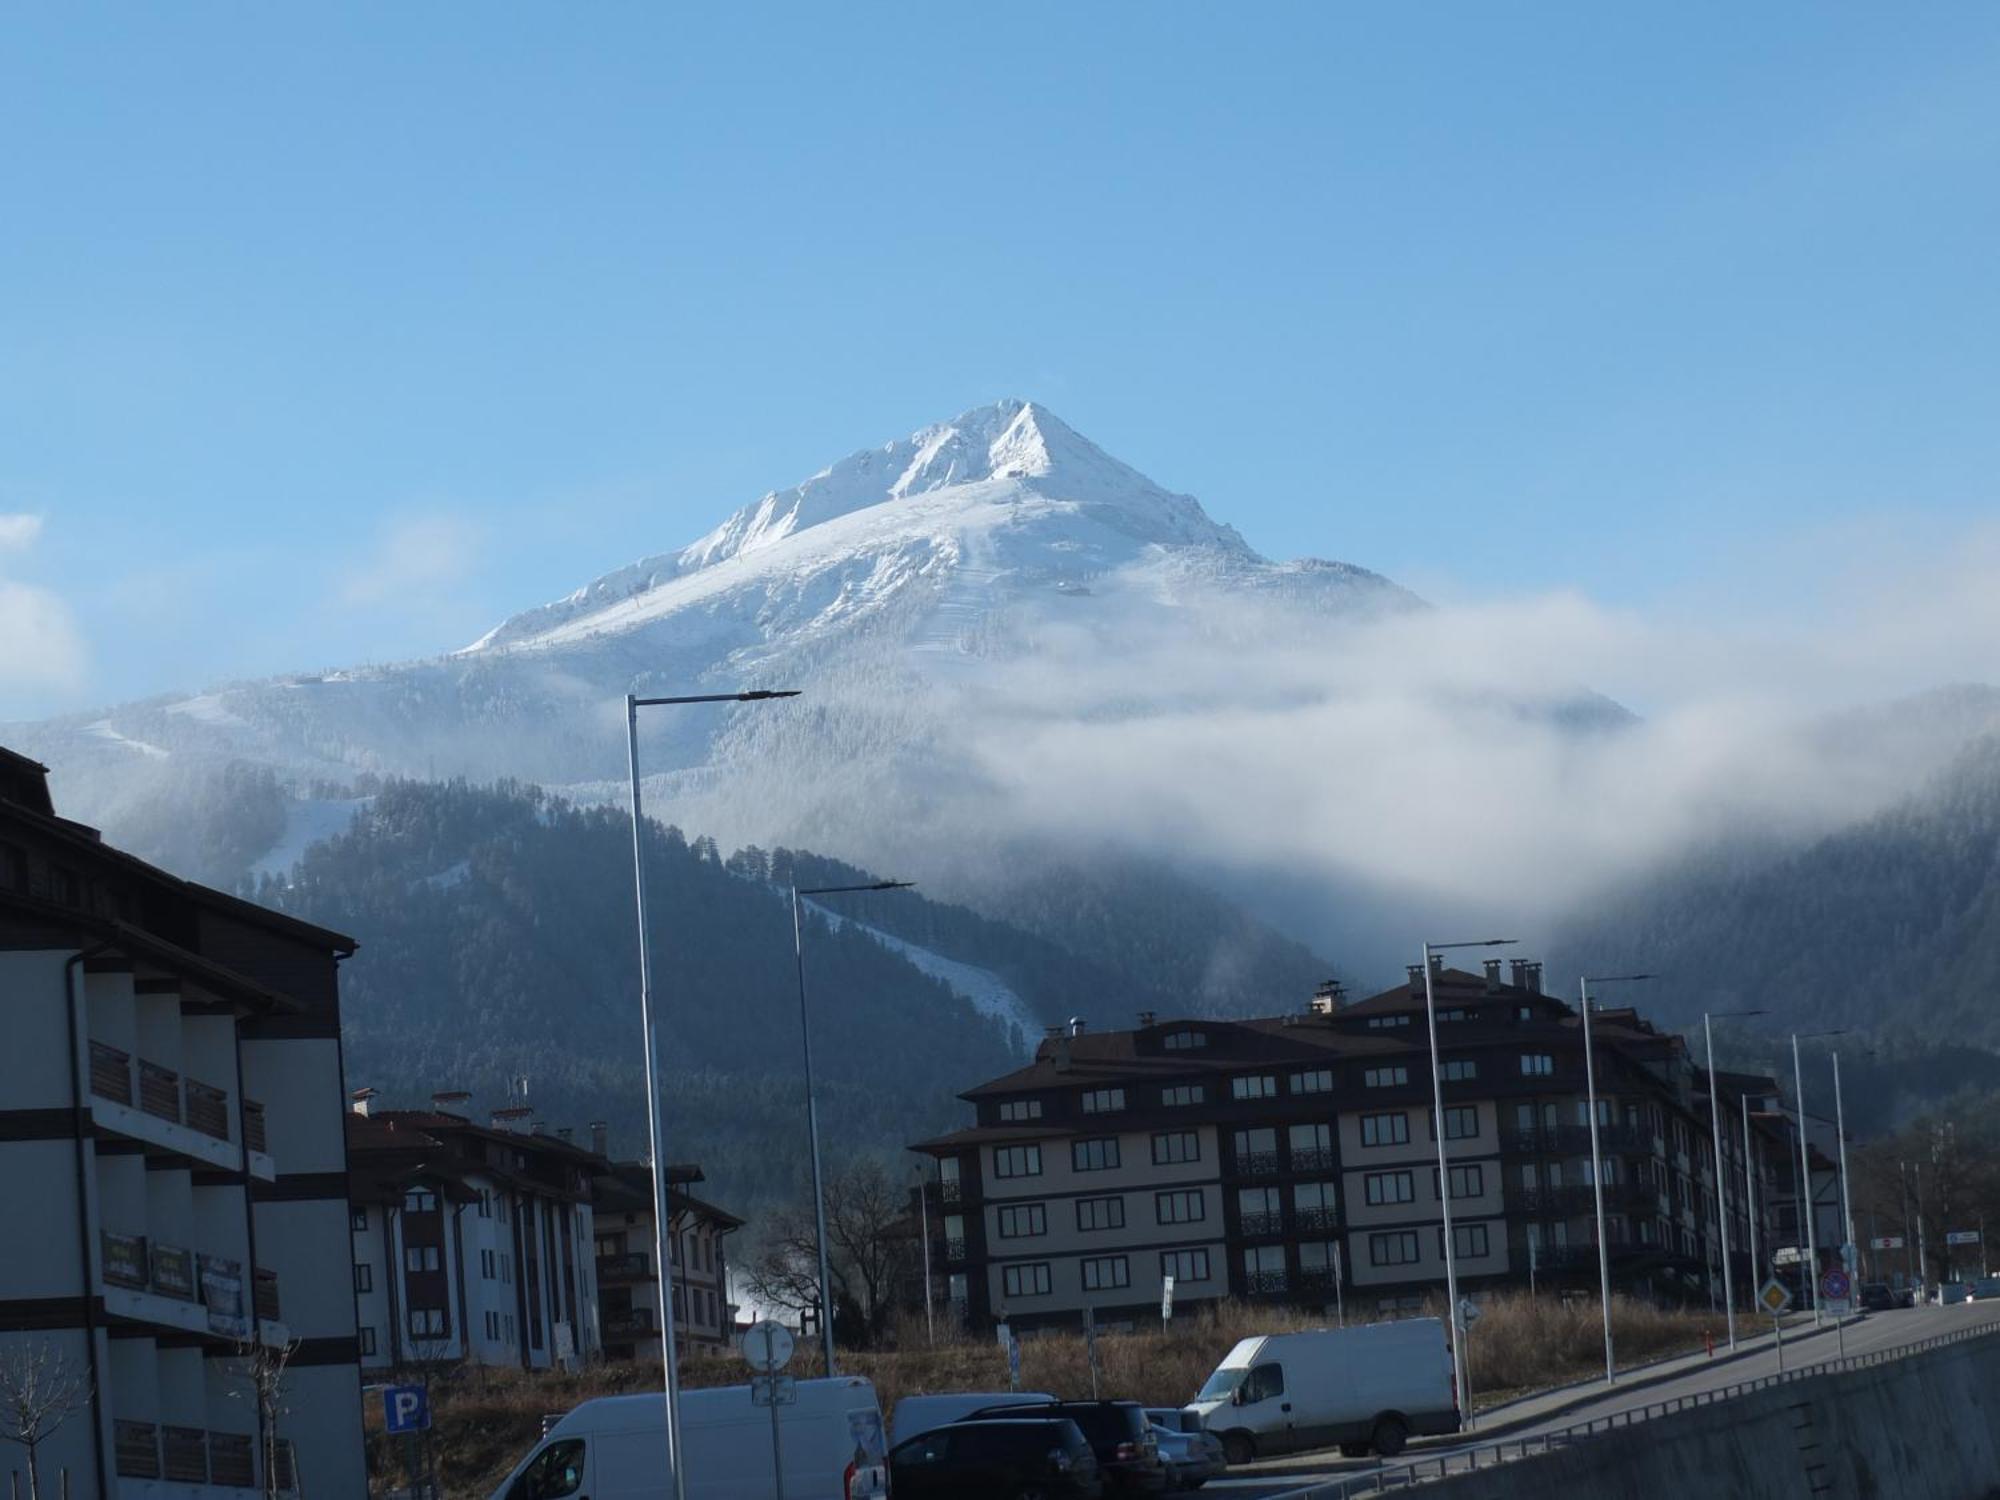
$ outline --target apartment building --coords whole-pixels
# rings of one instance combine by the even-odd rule
[[[1496,960],[1480,974],[1435,967],[1447,1179],[1440,1183],[1421,967],[1403,985],[1348,1006],[1330,989],[1303,1012],[1251,1021],[1171,1020],[1143,1014],[1135,1030],[1094,1033],[1077,1023],[1042,1040],[1032,1064],[966,1091],[977,1117],[971,1127],[913,1146],[936,1161],[934,1256],[951,1302],[974,1324],[1004,1318],[1020,1327],[1077,1320],[1086,1306],[1108,1323],[1156,1318],[1166,1276],[1173,1276],[1175,1304],[1232,1296],[1379,1312],[1409,1308],[1444,1280],[1443,1200],[1449,1191],[1460,1286],[1595,1284],[1597,1257],[1581,1016],[1541,990],[1540,965],[1517,961],[1508,980]],[[1703,1300],[1721,1267],[1707,1081],[1678,1037],[1660,1033],[1631,1010],[1593,1010],[1600,1143],[1612,1268],[1619,1284],[1655,1297]],[[1748,1194],[1740,1142],[1745,1109],[1766,1171],[1760,1201],[1771,1204],[1780,1190],[1767,1169],[1783,1151],[1761,1106],[1778,1091],[1773,1080],[1723,1076],[1724,1206],[1736,1225],[1730,1252],[1747,1278]]]
[[[381,1109],[373,1089],[355,1090],[346,1124],[351,1166],[350,1226],[361,1361],[368,1369],[465,1362],[536,1369],[573,1368],[604,1353],[598,1303],[593,1182],[607,1164],[600,1155],[572,1141],[568,1130],[547,1134],[530,1107],[516,1102],[490,1111],[485,1126],[463,1112],[471,1097],[458,1091],[435,1094],[430,1109]]]
[[[18,1210],[0,1218],[0,1363],[50,1356],[85,1383],[90,1398],[40,1448],[44,1487],[63,1469],[72,1495],[248,1495],[272,1469],[281,1488],[334,1497],[366,1492],[354,1300],[349,1276],[337,962],[355,949],[350,938],[176,878],[104,843],[96,831],[56,815],[42,765],[0,749],[0,992],[7,1044],[0,1051],[0,1173]],[[246,1373],[253,1351],[290,1348],[277,1447],[265,1453]]]
[[[618,1162],[596,1180],[597,1270],[607,1358],[653,1360],[660,1358],[653,1176],[647,1163]],[[690,1189],[705,1180],[699,1165],[669,1165],[668,1174],[670,1216],[669,1249],[673,1305],[678,1348],[722,1349],[734,1343],[736,1309],[730,1298],[725,1240],[745,1221],[691,1195]]]

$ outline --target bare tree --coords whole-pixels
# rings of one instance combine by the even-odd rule
[[[256,1407],[263,1474],[263,1493],[267,1500],[276,1500],[280,1496],[278,1454],[280,1419],[290,1411],[284,1400],[288,1393],[287,1368],[301,1341],[295,1337],[278,1346],[259,1341],[238,1342],[239,1361],[238,1376]],[[300,1476],[293,1475],[295,1483],[302,1491]]]
[[[86,1377],[71,1370],[61,1353],[46,1339],[36,1344],[22,1344],[0,1355],[0,1437],[25,1447],[30,1500],[40,1500],[38,1450],[72,1414],[88,1405],[92,1395]]]
[[[831,1178],[827,1190],[827,1223],[833,1298],[851,1302],[860,1312],[872,1336],[880,1333],[887,1321],[895,1291],[916,1248],[903,1191],[878,1161],[865,1157]],[[758,1298],[768,1304],[802,1313],[819,1306],[816,1224],[809,1198],[772,1215],[760,1249],[748,1268],[745,1279]]]

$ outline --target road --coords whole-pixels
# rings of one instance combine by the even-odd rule
[[[1502,1435],[1508,1443],[1657,1402],[1720,1388],[1778,1372],[1776,1352],[1762,1351],[1745,1357],[1696,1369],[1672,1379],[1635,1388],[1616,1387],[1586,1404],[1518,1428],[1511,1427]],[[1475,1433],[1463,1439],[1435,1440],[1413,1446],[1403,1457],[1386,1465],[1379,1459],[1344,1460],[1338,1457],[1286,1459],[1282,1468],[1212,1481],[1202,1492],[1231,1500],[1278,1500],[1297,1495],[1326,1480],[1384,1467],[1400,1468],[1492,1440]],[[1845,1352],[1850,1355],[1887,1350],[1971,1326],[2000,1323],[2000,1300],[1941,1308],[1929,1307],[1874,1314],[1844,1330]],[[1787,1337],[1784,1368],[1791,1370],[1835,1358],[1835,1337],[1824,1333],[1799,1344]]]

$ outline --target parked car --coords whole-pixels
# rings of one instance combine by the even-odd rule
[[[1177,1432],[1197,1432],[1206,1430],[1198,1412],[1188,1407],[1173,1407],[1169,1408],[1146,1408],[1146,1417],[1153,1425]]]
[[[998,1418],[951,1423],[928,1430],[894,1447],[888,1455],[892,1494],[899,1500],[1097,1500],[1104,1494],[1101,1472],[1089,1442],[1073,1419],[1044,1417],[1026,1418],[1004,1415]]]
[[[1975,1300],[1988,1300],[2000,1298],[2000,1277],[1982,1276],[1971,1283],[1970,1299]]]
[[[1355,1457],[1373,1451],[1389,1458],[1401,1452],[1411,1435],[1453,1433],[1461,1428],[1452,1361],[1442,1320],[1416,1318],[1354,1327],[1248,1338],[1237,1343],[1205,1383],[1191,1407],[1223,1443],[1229,1464],[1244,1464],[1260,1456],[1339,1445],[1343,1453]]]
[[[1075,1421],[1092,1448],[1108,1494],[1158,1494],[1169,1488],[1169,1471],[1160,1456],[1154,1432],[1139,1402],[1127,1400],[1094,1401],[1059,1401],[1038,1405],[1010,1405],[987,1408],[969,1415],[967,1421],[1004,1420],[1036,1416],[1059,1417]]]
[[[975,1410],[1010,1405],[1045,1405],[1060,1399],[1051,1392],[978,1392],[939,1393],[905,1396],[896,1402],[891,1416],[889,1438],[892,1443],[901,1443],[933,1428],[960,1421]]]
[[[1891,1310],[1896,1306],[1895,1294],[1887,1283],[1871,1282],[1862,1284],[1859,1290],[1859,1304],[1862,1309],[1870,1312]]]
[[[1161,1459],[1168,1469],[1169,1489],[1192,1491],[1227,1471],[1227,1460],[1220,1439],[1204,1430],[1181,1431],[1153,1423],[1153,1432]]]
[[[596,1398],[583,1403],[556,1422],[499,1486],[491,1500],[668,1500],[674,1493],[673,1472],[666,1461],[665,1406],[657,1393]],[[859,1500],[886,1495],[889,1484],[879,1403],[871,1382],[858,1376],[796,1380],[793,1401],[783,1406],[780,1443],[786,1500]],[[748,1385],[682,1391],[680,1409],[683,1462],[688,1500],[762,1500],[776,1495],[770,1408],[754,1405]]]
[[[1906,1285],[1895,1291],[1895,1307],[1905,1309],[1914,1308],[1918,1294],[1913,1286]]]

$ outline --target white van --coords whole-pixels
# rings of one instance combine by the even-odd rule
[[[1394,1457],[1412,1435],[1454,1433],[1460,1426],[1451,1356],[1442,1320],[1421,1318],[1337,1329],[1254,1337],[1238,1342],[1191,1403],[1209,1430],[1221,1438],[1230,1464],[1241,1464],[1263,1456],[1339,1445],[1351,1457],[1371,1451]]]
[[[890,1423],[890,1443],[894,1445],[933,1429],[957,1421],[979,1409],[1009,1405],[1050,1403],[1060,1398],[1044,1392],[951,1392],[906,1396],[895,1402]]]
[[[496,1490],[491,1500],[671,1500],[674,1485],[666,1454],[664,1396],[656,1393],[597,1398],[583,1403],[557,1422]],[[777,1407],[785,1500],[862,1500],[887,1493],[886,1446],[879,1401],[871,1382],[858,1376],[796,1381],[796,1400]],[[688,1500],[773,1500],[776,1494],[770,1407],[753,1405],[749,1385],[682,1390],[680,1411]]]

